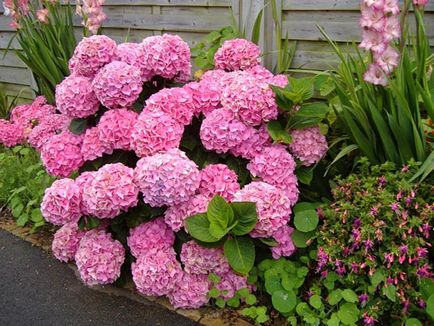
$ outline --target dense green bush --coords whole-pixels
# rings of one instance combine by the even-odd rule
[[[10,149],[0,148],[0,205],[4,208],[9,208],[18,225],[23,226],[27,224],[32,224],[34,229],[46,224],[39,209],[45,189],[50,186],[54,179],[45,172],[37,152],[29,147],[19,146]]]

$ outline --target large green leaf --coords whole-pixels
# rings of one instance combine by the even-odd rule
[[[231,267],[237,272],[241,274],[247,275],[252,268],[254,263],[255,257],[255,248],[252,240],[248,237],[236,237],[227,240],[224,245],[224,253]]]
[[[359,318],[359,314],[360,312],[356,305],[352,303],[347,302],[340,306],[340,308],[337,313],[338,316],[341,322],[345,325],[352,325],[356,323]]]
[[[295,206],[293,210],[294,214],[294,224],[297,230],[304,232],[309,232],[315,230],[319,222],[319,218],[314,205],[307,203],[300,203]]]
[[[276,120],[277,121],[270,121],[267,125],[267,130],[273,141],[285,144],[289,144],[292,142],[292,138],[287,130],[286,130],[281,126],[280,122]]]
[[[279,290],[281,291],[277,291],[272,294],[272,303],[274,308],[280,312],[285,314],[290,312],[296,307],[297,303],[297,298],[295,294],[292,290]]]
[[[186,226],[188,231],[192,237],[201,241],[206,242],[216,242],[220,239],[212,236],[209,229],[210,227],[210,223],[207,217],[207,214],[197,214],[186,219]]]
[[[232,208],[236,218],[237,222],[236,226],[230,231],[237,236],[245,235],[252,231],[256,225],[257,221],[256,203],[252,202],[234,202],[230,204]]]
[[[218,239],[222,238],[229,230],[229,227],[234,224],[234,213],[230,205],[226,202],[224,198],[218,195],[216,195],[208,204],[207,216],[210,224],[210,228],[209,229],[212,236]]]

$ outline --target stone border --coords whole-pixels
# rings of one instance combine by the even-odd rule
[[[206,326],[254,326],[247,321],[236,316],[233,311],[226,309],[215,309],[211,307],[207,307],[194,310],[178,309],[174,309],[166,298],[149,297],[140,295],[136,291],[133,283],[129,282],[122,287],[117,287],[112,285],[98,286],[87,286],[91,289],[111,295],[125,297],[131,300],[147,305],[158,305],[175,312],[194,321]],[[45,252],[51,255],[51,239],[54,231],[54,227],[49,227],[39,232],[31,232],[31,228],[26,226],[22,227],[16,225],[15,221],[4,212],[0,212],[0,229],[10,233],[25,241],[29,242],[34,246],[41,248]],[[80,279],[77,268],[74,264],[69,263],[68,265],[75,273],[78,279]]]

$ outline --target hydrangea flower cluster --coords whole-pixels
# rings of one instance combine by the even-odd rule
[[[125,250],[121,243],[117,240],[112,239],[111,235],[103,230],[93,230],[86,233],[80,241],[79,245],[74,257],[78,270],[83,281],[88,285],[107,284],[113,283],[120,275],[121,269],[125,259]]]
[[[364,81],[374,84],[386,86],[388,83],[388,75],[398,66],[399,60],[399,51],[393,47],[393,41],[400,38],[401,34],[401,30],[399,18],[400,10],[398,0],[381,1],[363,0],[362,3],[360,25],[363,29],[363,40],[359,46],[364,49],[373,52],[374,63],[370,65],[364,75]]]
[[[200,80],[177,87],[162,87],[187,80],[191,74],[190,52],[186,43],[177,36],[167,34],[147,38],[141,43],[117,44],[106,36],[97,35],[82,39],[69,62],[72,74],[56,87],[56,108],[48,105],[40,97],[31,105],[13,110],[11,121],[0,122],[0,141],[11,145],[26,140],[40,150],[42,162],[50,174],[65,178],[57,181],[46,191],[41,208],[45,220],[62,227],[56,234],[52,250],[61,261],[75,260],[83,281],[88,284],[106,284],[116,281],[124,261],[126,246],[136,259],[131,268],[134,282],[139,292],[145,295],[167,296],[176,308],[196,308],[209,302],[207,294],[212,286],[206,275],[214,273],[220,277],[217,287],[225,300],[243,288],[253,289],[247,283],[247,278],[232,271],[222,249],[203,248],[193,241],[184,242],[174,234],[185,228],[185,220],[192,215],[206,212],[210,201],[217,194],[230,202],[251,201],[256,203],[258,222],[250,237],[274,238],[279,244],[271,250],[274,257],[289,256],[295,251],[291,238],[292,230],[288,225],[293,207],[298,199],[298,185],[295,173],[296,162],[290,152],[306,166],[316,162],[324,155],[325,141],[315,128],[293,134],[294,142],[290,148],[273,143],[266,129],[266,123],[277,118],[278,111],[270,84],[284,86],[289,80],[283,75],[275,76],[259,64],[259,48],[246,40],[227,41],[215,56],[216,69],[205,73]],[[238,174],[230,168],[229,158],[246,165],[255,180],[241,188]],[[120,244],[116,227],[106,228],[124,220],[130,229],[125,248]],[[77,118],[85,120],[87,124],[81,134],[70,121]],[[211,160],[202,160],[187,144],[191,135],[195,137],[192,142],[201,156],[210,154]],[[80,230],[78,226],[87,225],[96,218],[100,226],[89,231]],[[77,170],[79,175],[75,180],[66,178]],[[173,248],[182,245],[179,259]],[[18,133],[11,133],[12,127],[20,129]],[[139,96],[145,103],[138,103]]]
[[[292,141],[289,147],[291,152],[295,157],[301,161],[303,166],[310,166],[320,161],[323,156],[325,155],[328,150],[328,146],[327,141],[324,135],[322,135],[319,127],[311,127],[304,129],[296,129],[291,132]]]

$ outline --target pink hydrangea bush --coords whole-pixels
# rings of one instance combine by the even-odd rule
[[[89,285],[106,284],[112,283],[118,279],[120,275],[122,266],[125,259],[125,250],[121,243],[117,240],[112,239],[111,235],[103,230],[93,230],[86,233],[80,241],[75,257],[76,264],[81,278],[83,282]]]
[[[77,251],[80,241],[83,237],[85,233],[78,228],[77,223],[70,222],[63,225],[54,235],[52,246],[52,251],[54,256],[59,260],[63,262],[67,262],[73,260]]]
[[[80,189],[72,179],[65,178],[65,179],[56,180],[50,187],[46,189],[41,205],[41,212],[44,218],[49,222],[56,225],[63,225],[67,223],[71,223],[77,222],[81,216],[81,202]]]
[[[56,107],[47,104],[42,96],[30,104],[13,109],[10,121],[0,120],[0,142],[9,146],[27,142],[40,151],[42,162],[50,174],[61,177],[78,174],[77,179],[60,179],[46,190],[40,210],[46,220],[62,227],[56,234],[53,243],[53,253],[61,261],[74,260],[84,282],[91,285],[113,283],[119,276],[126,252],[131,252],[135,259],[131,266],[133,280],[139,292],[145,295],[166,296],[176,308],[197,308],[209,302],[208,292],[213,286],[222,291],[219,298],[230,299],[241,289],[255,290],[247,281],[247,277],[233,272],[222,248],[205,248],[189,238],[185,220],[195,214],[206,213],[211,199],[218,194],[229,202],[255,202],[259,220],[249,237],[274,238],[278,244],[270,250],[274,258],[291,256],[295,251],[289,222],[299,195],[298,183],[295,171],[297,163],[307,166],[317,163],[328,149],[325,139],[316,127],[292,132],[293,141],[289,146],[274,144],[267,130],[267,123],[277,118],[279,113],[270,84],[285,87],[289,81],[286,75],[275,75],[259,64],[259,48],[253,43],[239,39],[225,42],[215,55],[216,69],[205,72],[199,80],[180,85],[173,82],[187,82],[191,74],[190,51],[187,44],[178,36],[166,34],[147,38],[140,43],[118,44],[106,36],[97,35],[81,40],[70,61],[71,75],[56,87]],[[217,284],[211,284],[207,276],[212,273],[222,278]],[[120,233],[118,223],[124,221],[127,229]],[[94,17],[93,30],[98,29],[98,19]],[[123,239],[128,233],[127,242],[123,245],[117,239]],[[174,247],[182,249],[178,257]],[[78,229],[85,224],[85,232]]]

